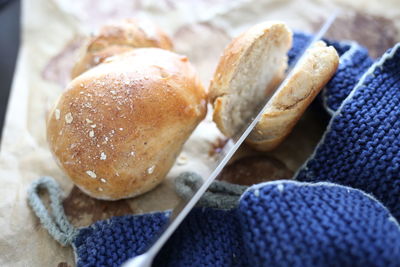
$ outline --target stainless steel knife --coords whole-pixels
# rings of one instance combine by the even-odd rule
[[[271,94],[263,107],[259,108],[256,116],[248,118],[247,122],[243,128],[229,140],[220,153],[220,157],[216,164],[214,171],[211,173],[201,186],[187,202],[183,203],[177,207],[175,207],[169,219],[169,224],[163,230],[150,248],[144,253],[129,260],[122,265],[125,267],[150,267],[154,258],[163,246],[178,227],[200,199],[212,183],[221,172],[238,149],[254,128],[260,119],[266,108],[269,100],[273,94]],[[285,78],[275,92],[279,91],[280,89],[292,75],[292,71],[303,57],[305,50],[315,42],[321,39],[325,34],[332,24],[336,17],[336,10],[325,22],[317,33],[315,34],[313,39],[301,53],[297,57],[295,61],[291,66]]]

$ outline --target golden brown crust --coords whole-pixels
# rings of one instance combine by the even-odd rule
[[[339,58],[336,50],[332,47],[327,47],[325,43],[321,41],[315,44],[306,51],[306,55],[293,72],[293,74],[287,82],[270,100],[266,111],[254,130],[246,141],[248,143],[258,150],[266,151],[271,150],[278,146],[286,137],[291,131],[308,106],[334,74],[338,66]]]
[[[223,106],[223,101],[221,97],[219,97],[214,100],[213,105],[214,110],[213,113],[213,121],[214,121],[221,132],[224,133],[229,132],[227,131],[229,130],[225,129],[224,124],[222,120],[222,116],[219,114],[222,114]],[[210,97],[209,100],[210,102]]]
[[[117,23],[103,26],[97,35],[93,36],[88,42],[84,48],[81,56],[74,66],[71,73],[72,78],[76,77],[80,74],[104,61],[108,57],[129,51],[135,48],[154,47],[168,50],[172,50],[172,42],[168,36],[159,28],[155,25],[147,21],[132,19],[127,19]]]
[[[192,66],[185,57],[158,48],[141,48],[109,59],[74,79],[63,94],[49,115],[47,133],[51,150],[62,168],[78,187],[93,197],[103,199],[121,199],[141,194],[150,190],[160,183],[172,166],[183,144],[200,121],[204,118],[206,111],[206,94]]]

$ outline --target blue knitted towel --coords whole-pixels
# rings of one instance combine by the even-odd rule
[[[320,183],[312,184],[293,181],[277,181],[252,186],[242,195],[237,208],[229,209],[195,208],[155,259],[154,266],[182,267],[187,266],[384,266],[399,266],[400,248],[400,227],[385,207],[373,198],[359,190],[328,183]],[[119,266],[128,259],[144,252],[146,248],[166,222],[169,212],[158,212],[152,214],[123,216],[97,222],[89,227],[62,233],[71,237],[70,242],[75,251],[77,266]],[[54,179],[42,178],[30,192],[30,196],[37,196],[38,187],[55,187]],[[42,222],[51,217],[37,212]],[[30,200],[31,205],[35,211],[40,203]],[[53,232],[53,236],[58,240],[61,235]],[[62,207],[54,209],[56,217]],[[58,228],[56,219],[53,227]]]
[[[366,71],[347,97],[333,115],[328,128],[313,155],[299,171],[295,177],[298,181],[328,181],[361,189],[373,195],[385,205],[399,221],[400,217],[400,81],[400,43],[385,54]],[[353,83],[354,77],[346,77],[342,75],[342,84]]]
[[[400,107],[400,43],[391,49],[372,65],[365,49],[354,43],[331,42],[341,55],[338,72],[325,89],[321,97],[326,109],[332,116],[328,129],[313,155],[298,172],[295,177],[298,181],[280,181],[264,183],[250,187],[242,194],[245,188],[229,186],[225,183],[216,182],[201,203],[207,207],[197,207],[184,222],[155,259],[154,266],[400,266],[400,228],[397,221],[400,217]],[[68,223],[60,203],[58,186],[51,178],[43,178],[32,185],[29,195],[29,203],[49,233],[63,245],[71,244],[75,250],[77,266],[118,266],[131,257],[143,253],[159,229],[165,225],[170,211],[135,216],[129,215],[98,222],[88,227],[76,229]],[[39,187],[46,187],[50,194],[52,215],[48,213],[38,195]],[[289,54],[289,59],[302,48],[310,35],[296,34],[294,40],[295,45]],[[187,184],[196,184],[196,175],[184,174],[177,180]],[[181,195],[185,196],[185,190],[180,190]]]

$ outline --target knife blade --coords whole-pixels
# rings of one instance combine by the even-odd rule
[[[214,170],[207,178],[200,187],[187,202],[184,202],[174,208],[170,217],[168,226],[164,228],[162,232],[150,248],[146,252],[131,259],[124,263],[123,267],[150,267],[154,258],[163,246],[193,208],[212,183],[218,176],[226,165],[260,120],[267,107],[268,101],[273,95],[272,93],[262,107],[257,109],[258,111],[255,117],[248,118],[248,123],[233,136],[225,145],[220,154],[220,159],[216,162],[216,166]],[[305,52],[314,43],[322,38],[330,27],[336,18],[338,12],[334,11],[331,16],[328,17],[322,26],[305,48],[297,57],[287,72],[286,77],[275,90],[277,93],[291,77],[293,70],[302,59]]]

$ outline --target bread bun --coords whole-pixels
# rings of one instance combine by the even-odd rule
[[[152,189],[161,182],[172,166],[184,143],[191,133],[206,114],[206,94],[194,69],[186,57],[165,50],[154,48],[140,48],[122,55],[109,58],[103,63],[91,69],[72,80],[49,115],[47,129],[48,142],[53,153],[64,171],[80,189],[95,198],[113,200],[140,195]]]
[[[289,28],[283,22],[265,22],[252,27],[233,40],[225,49],[221,57],[209,89],[210,100],[213,104],[214,108],[213,118],[219,128],[226,136],[230,137],[243,127],[244,121],[252,116],[256,107],[259,107],[265,100],[267,95],[274,90],[277,85],[282,80],[287,64],[287,53],[291,46],[292,40],[292,34]]]
[[[103,26],[99,31],[99,33],[92,37],[90,39],[82,51],[79,59],[74,66],[71,74],[72,78],[76,77],[87,70],[99,64],[109,57],[129,51],[135,48],[154,47],[168,50],[172,50],[172,43],[169,37],[158,27],[152,23],[145,20],[128,19],[115,23]]]
[[[251,145],[258,150],[267,151],[272,150],[280,144],[292,130],[306,109],[334,74],[338,66],[339,61],[339,57],[336,51],[333,47],[327,47],[323,41],[318,41],[313,46],[306,50],[305,55],[295,68],[292,74],[287,81],[273,96],[269,101],[267,108],[259,122],[246,141]]]
[[[319,92],[334,74],[338,65],[338,55],[334,47],[327,47],[322,41],[317,43],[307,51],[305,57],[294,70],[293,74],[286,84],[277,92],[273,91],[281,81],[287,65],[287,53],[291,45],[291,32],[283,23],[275,22],[266,22],[252,27],[230,43],[225,50],[210,85],[210,100],[213,104],[214,108],[213,118],[219,128],[226,136],[231,137],[241,129],[244,125],[266,101],[268,96],[272,96],[260,121],[246,140],[246,142],[258,150],[265,151],[271,150],[278,146],[291,131],[303,113]]]

